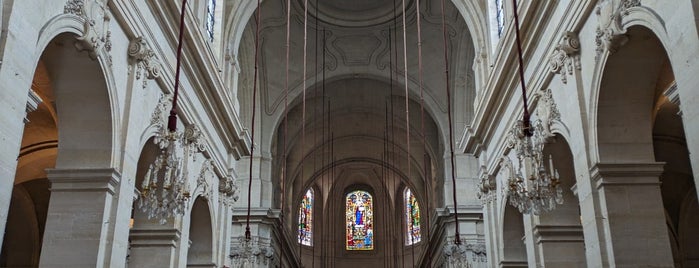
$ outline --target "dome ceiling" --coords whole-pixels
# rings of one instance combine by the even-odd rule
[[[308,5],[309,15],[314,16],[317,11],[318,19],[328,24],[347,27],[364,27],[380,25],[391,22],[394,17],[402,15],[402,6],[400,1],[386,0],[354,0],[350,1],[344,0],[327,0],[319,1],[309,0]],[[415,0],[408,0],[406,3],[406,9],[410,9]],[[299,6],[303,7],[305,0],[298,0]]]

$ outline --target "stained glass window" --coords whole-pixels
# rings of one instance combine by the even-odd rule
[[[349,193],[346,197],[346,250],[373,250],[374,246],[373,239],[374,235],[373,230],[373,200],[371,195],[365,191],[358,190]]]
[[[216,7],[216,0],[209,0],[207,4],[206,11],[206,21],[205,28],[210,42],[213,42],[214,36],[215,13]]]
[[[498,37],[502,37],[504,29],[504,9],[503,0],[495,0],[496,15],[497,31],[497,35]]]
[[[312,189],[309,189],[303,197],[300,204],[299,208],[298,235],[298,242],[303,245],[312,246],[312,235],[313,217],[312,219],[313,211],[313,207],[314,193]]]
[[[405,208],[406,222],[406,245],[413,245],[421,240],[420,227],[420,209],[417,200],[409,188],[406,188],[404,195]]]

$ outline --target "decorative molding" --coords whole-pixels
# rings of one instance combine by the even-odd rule
[[[154,52],[143,37],[138,37],[131,40],[129,44],[127,52],[130,62],[136,66],[136,79],[140,80],[144,74],[147,79],[155,79],[160,77],[161,69],[161,65]],[[145,89],[147,85],[147,80],[143,79],[143,88]]]
[[[619,0],[621,1],[608,0],[599,2],[595,12],[598,16],[598,20],[599,24],[596,30],[595,42],[597,55],[595,60],[599,60],[602,54],[606,51],[610,53],[614,53],[629,40],[625,34],[626,30],[622,28],[621,21],[623,17],[629,15],[630,9],[641,6],[641,0]]]
[[[579,56],[580,46],[579,36],[573,32],[568,31],[563,34],[561,43],[557,45],[549,59],[549,70],[553,73],[560,74],[562,82],[565,84],[567,83],[567,75],[572,75],[574,70],[581,70],[581,65]]]
[[[112,48],[111,33],[109,26],[111,19],[109,8],[106,0],[69,0],[64,7],[64,13],[76,15],[84,20],[83,29],[83,36],[78,37],[74,45],[80,51],[87,51],[92,60],[97,59],[99,49],[103,49],[107,56],[106,60],[108,65],[112,66],[112,59],[110,53]]]

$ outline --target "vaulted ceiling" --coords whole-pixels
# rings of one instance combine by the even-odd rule
[[[301,173],[301,159],[305,157],[306,161],[321,158],[330,159],[322,146],[335,142],[335,161],[346,163],[349,158],[358,162],[374,161],[405,172],[408,147],[406,139],[404,58],[403,45],[403,8],[401,0],[309,0],[305,18],[304,0],[291,0],[289,64],[289,128],[287,134],[287,177],[295,179],[299,187],[306,187],[322,169],[321,164],[305,165]],[[287,8],[285,0],[269,0],[262,3],[260,28],[258,112],[260,119],[259,143],[263,154],[268,153],[276,160],[272,178],[279,178],[279,160],[283,154],[283,117],[285,108]],[[425,106],[425,147],[437,176],[441,178],[442,162],[448,135],[447,106],[445,82],[441,0],[421,1],[423,91]],[[456,121],[463,122],[470,116],[474,96],[472,67],[474,55],[473,43],[463,18],[449,0],[447,4],[445,17],[448,41],[450,80]],[[406,0],[406,4],[407,86],[409,94],[412,176],[401,175],[407,184],[422,188],[424,182],[423,159],[419,77],[416,1]],[[254,58],[255,16],[246,27],[240,46],[239,57],[241,69],[239,85],[239,98],[242,105],[251,99]],[[304,20],[307,21],[306,80],[304,85],[303,74],[304,52]],[[248,123],[251,109],[243,106],[241,112]],[[306,90],[305,122],[302,122],[304,86]],[[384,149],[385,136],[394,137],[388,150]],[[403,160],[386,162],[384,153]]]

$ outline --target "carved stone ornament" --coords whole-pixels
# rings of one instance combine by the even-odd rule
[[[132,64],[136,65],[136,79],[141,79],[144,73],[147,79],[155,79],[161,76],[161,65],[148,43],[142,37],[138,37],[131,40],[128,47],[127,53]],[[147,87],[147,80],[143,79],[143,88]]]
[[[195,152],[202,153],[206,151],[206,142],[203,136],[201,131],[198,126],[194,124],[189,124],[185,129],[184,134],[185,144],[191,147]]]
[[[232,206],[236,202],[238,201],[239,197],[239,188],[235,180],[234,181],[232,177],[228,176],[219,180],[219,186],[220,198],[219,200],[227,204]]]
[[[202,163],[200,172],[197,178],[197,186],[193,192],[198,192],[196,191],[201,190],[202,196],[208,199],[212,197],[212,188],[209,183],[209,181],[212,181],[214,176],[213,170],[212,161],[207,159]]]
[[[495,176],[488,174],[486,168],[481,166],[481,174],[480,179],[478,185],[478,189],[477,196],[483,203],[487,203],[492,201],[496,199],[496,185]]]
[[[64,14],[72,14],[80,17],[84,20],[83,27],[83,36],[76,38],[75,47],[80,51],[87,51],[92,60],[97,59],[99,49],[103,49],[107,56],[106,60],[109,66],[113,65],[110,53],[112,48],[111,35],[109,28],[109,24],[111,20],[109,8],[106,0],[69,0],[64,7]]]
[[[552,134],[551,128],[554,122],[560,120],[560,113],[557,107],[553,98],[551,89],[546,89],[538,93],[538,103],[535,111],[537,116],[537,121],[534,125],[536,131],[541,133],[543,138],[546,140],[556,135]]]
[[[549,70],[554,73],[560,75],[563,83],[567,83],[567,75],[572,75],[574,70],[581,70],[579,54],[580,48],[580,42],[577,34],[568,31],[564,33],[561,44],[557,45],[549,60]]]
[[[598,3],[595,11],[598,16],[599,25],[596,30],[595,42],[597,55],[595,60],[599,60],[600,56],[606,51],[610,53],[614,53],[629,40],[625,34],[626,30],[623,29],[621,23],[622,19],[629,14],[631,8],[641,6],[641,0],[606,0]]]

